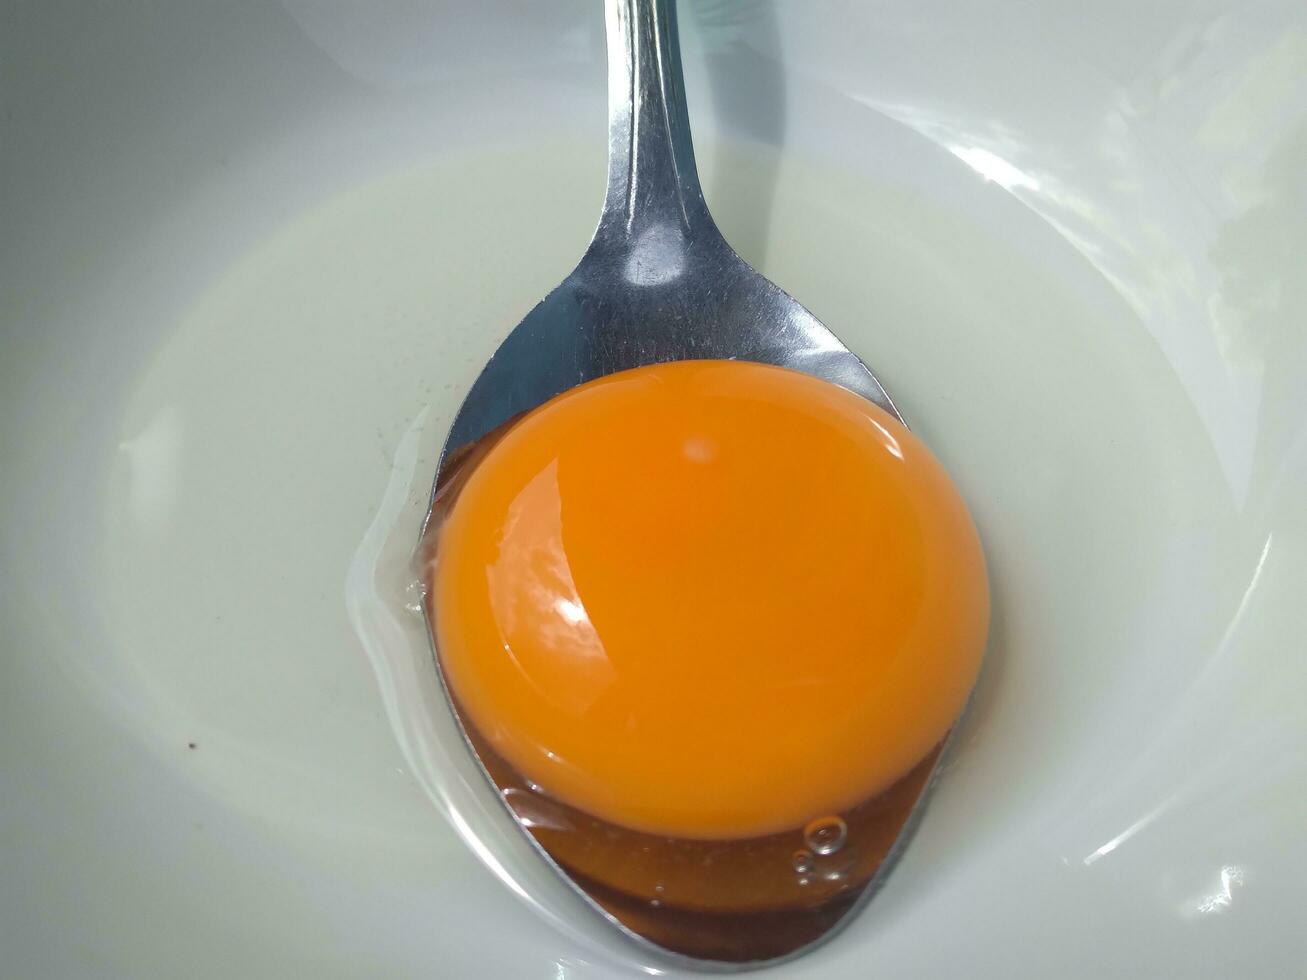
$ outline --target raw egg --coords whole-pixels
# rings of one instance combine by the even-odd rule
[[[611,824],[669,837],[724,841],[782,832],[849,809],[892,786],[937,746],[963,708],[979,670],[988,624],[988,588],[979,538],[959,493],[927,447],[890,414],[843,388],[795,371],[741,361],[684,361],[627,370],[569,390],[519,419],[478,459],[437,528],[427,598],[443,674],[462,715],[503,759],[543,792]]]

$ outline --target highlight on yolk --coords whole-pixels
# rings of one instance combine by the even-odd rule
[[[464,717],[511,766],[554,797],[617,825],[673,837],[725,840],[783,831],[849,808],[888,788],[939,743],[963,708],[978,672],[988,625],[988,588],[979,540],[965,506],[943,469],[921,442],[890,414],[843,388],[791,370],[737,361],[684,361],[626,371],[570,390],[525,416],[473,468],[438,532],[429,597],[439,658],[450,690]]]

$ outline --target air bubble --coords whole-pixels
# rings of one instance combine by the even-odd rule
[[[416,580],[409,583],[405,589],[405,595],[404,608],[411,613],[421,614],[424,608],[425,592],[425,584],[420,580]]]
[[[804,840],[812,851],[820,855],[829,855],[839,850],[844,844],[847,838],[847,826],[839,816],[828,816],[811,821],[804,829]]]
[[[791,862],[794,870],[801,875],[806,875],[813,871],[815,866],[815,862],[813,854],[806,850],[797,850],[792,856]]]

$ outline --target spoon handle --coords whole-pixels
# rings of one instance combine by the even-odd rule
[[[605,0],[607,32],[609,94],[609,145],[607,194],[595,241],[616,246],[659,228],[665,233],[674,227],[690,240],[709,228],[715,230],[707,211],[697,173],[686,104],[679,49],[675,0]]]

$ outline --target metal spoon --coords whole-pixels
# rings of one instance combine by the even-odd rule
[[[524,318],[496,351],[472,387],[453,424],[446,448],[468,445],[507,420],[579,384],[618,371],[671,360],[717,358],[754,360],[800,370],[853,390],[898,416],[887,393],[865,364],[799,302],[750,267],[723,238],[706,207],[695,164],[681,70],[674,3],[667,0],[606,0],[609,65],[609,152],[607,193],[595,235],[575,270]]]
[[[570,388],[609,374],[654,363],[690,359],[742,359],[799,370],[852,390],[902,419],[870,369],[802,305],[752,268],[727,244],[708,212],[697,175],[681,72],[674,0],[605,0],[609,72],[609,153],[607,194],[596,232],[575,270],[514,328],[478,376],[453,423],[442,456],[427,524],[438,525],[441,509],[454,496],[469,465],[505,424]],[[717,918],[662,908],[657,897],[623,894],[593,875],[627,850],[673,849],[680,864],[706,859],[724,875],[748,866],[724,851],[699,854],[691,842],[670,842],[607,826],[598,835],[593,819],[538,793],[508,767],[467,723],[451,694],[450,701],[476,758],[521,826],[551,864],[619,929],[697,966],[720,968],[789,956],[828,935],[873,890],[905,842],[939,755],[934,752],[883,797],[847,815],[850,831],[868,841],[856,889],[788,924],[763,916],[753,923],[715,910]],[[575,852],[550,842],[577,838],[547,836],[560,828],[574,834],[595,833],[578,866]],[[752,854],[782,849],[781,862],[789,866],[794,843],[781,837],[748,842]]]

